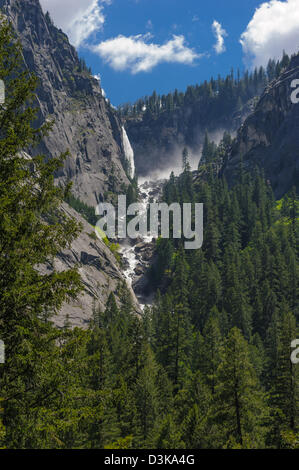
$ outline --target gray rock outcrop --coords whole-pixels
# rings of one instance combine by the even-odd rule
[[[271,182],[275,195],[279,198],[294,185],[299,186],[299,105],[292,102],[291,95],[294,90],[291,86],[292,81],[299,79],[299,54],[294,56],[286,70],[275,80],[267,86],[254,111],[245,121],[238,133],[236,141],[225,167],[224,174],[230,183],[234,182],[238,174],[241,158],[245,169],[252,169],[256,166],[263,168],[266,176]]]
[[[56,175],[58,183],[73,182],[73,194],[88,205],[95,205],[107,191],[120,192],[129,182],[123,167],[125,157],[123,148],[121,124],[115,111],[103,96],[99,81],[92,77],[86,66],[79,59],[75,48],[71,46],[66,35],[55,27],[48,15],[44,15],[38,0],[0,0],[0,7],[12,23],[21,40],[26,66],[39,77],[39,85],[37,91],[38,121],[39,125],[47,119],[54,119],[53,130],[36,151],[44,153],[48,157],[55,156],[69,149],[70,154],[63,169]]]
[[[63,250],[55,259],[53,265],[49,264],[45,266],[39,267],[40,272],[45,274],[50,272],[54,269],[59,272],[78,266],[79,271],[84,289],[77,299],[69,303],[65,303],[59,314],[53,318],[54,322],[61,328],[65,323],[67,318],[72,326],[87,327],[92,315],[94,307],[99,308],[103,311],[107,300],[112,291],[115,295],[118,302],[118,288],[120,284],[124,282],[124,277],[120,266],[112,253],[106,245],[99,239],[95,235],[94,228],[90,225],[71,208],[67,204],[63,204],[62,208],[66,215],[73,217],[82,224],[83,228],[78,238],[73,241],[70,249]],[[132,300],[137,313],[140,311],[139,306],[134,293],[132,289],[128,286],[132,296]]]

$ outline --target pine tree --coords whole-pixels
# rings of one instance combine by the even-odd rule
[[[185,146],[182,153],[182,167],[184,172],[190,170],[189,158],[188,154],[188,150]]]
[[[10,25],[2,17],[0,31],[0,74],[6,85],[6,101],[0,112],[0,302],[0,334],[6,345],[6,362],[0,377],[4,409],[3,421],[6,426],[7,447],[16,447],[41,445],[40,438],[43,431],[39,431],[37,425],[43,406],[52,401],[58,401],[60,380],[58,372],[50,368],[51,358],[57,355],[59,351],[55,345],[60,336],[47,320],[53,314],[57,312],[65,301],[76,296],[80,289],[80,279],[76,269],[43,275],[37,270],[38,265],[51,261],[57,253],[70,244],[77,235],[79,227],[75,221],[66,216],[60,206],[65,196],[66,192],[54,185],[54,173],[63,163],[65,155],[47,161],[43,156],[39,155],[29,157],[25,152],[36,144],[50,129],[50,124],[45,124],[40,129],[32,124],[36,117],[36,110],[30,105],[35,99],[36,79],[23,66],[21,49]],[[59,371],[59,361],[53,359],[53,366],[57,365]]]
[[[170,322],[170,333],[172,344],[172,363],[170,366],[170,375],[176,387],[183,380],[184,376],[187,372],[189,365],[189,353],[191,349],[191,334],[190,311],[188,300],[188,264],[187,264],[184,251],[180,250],[177,257],[172,288],[173,301]]]
[[[209,318],[203,330],[204,344],[202,355],[203,355],[203,362],[204,368],[202,370],[213,395],[215,392],[216,375],[220,360],[221,339],[221,334],[219,324],[219,313],[216,307],[214,307],[210,314]]]
[[[274,429],[275,427],[274,435],[276,435],[276,445],[280,447],[281,431],[297,431],[299,424],[299,416],[298,412],[299,396],[299,376],[295,365],[291,361],[291,343],[296,337],[296,324],[295,317],[290,313],[284,313],[282,317],[279,332],[277,347],[277,358],[274,371],[274,379],[272,383],[272,397],[271,401],[275,415]]]
[[[252,448],[262,448],[264,445],[264,437],[265,432],[263,428],[266,407],[264,394],[261,390],[256,374],[250,361],[248,344],[240,332],[237,328],[233,328],[230,332],[225,343],[223,350],[223,356],[217,372],[215,394],[215,410],[214,421],[219,425],[219,441],[223,447]]]
[[[158,392],[156,384],[158,369],[151,350],[147,344],[143,350],[141,359],[142,363],[142,369],[141,369],[136,383],[135,390],[137,417],[137,432],[140,436],[141,442],[144,446],[146,444],[151,432],[153,431],[155,422],[157,417],[158,405]]]
[[[186,386],[176,395],[174,404],[175,408],[175,419],[178,424],[182,434],[182,438],[187,448],[207,448],[213,440],[213,436],[211,434],[208,419],[212,403],[210,390],[205,383],[202,375],[198,370],[190,379],[186,384]]]

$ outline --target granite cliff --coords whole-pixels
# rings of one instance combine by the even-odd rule
[[[53,129],[37,149],[23,149],[29,152],[44,153],[48,159],[68,150],[70,151],[64,166],[56,176],[57,184],[73,183],[72,192],[75,197],[90,206],[94,206],[110,193],[123,192],[130,182],[125,171],[126,161],[122,124],[115,111],[103,95],[99,81],[93,77],[84,62],[80,60],[75,49],[71,46],[66,35],[53,24],[49,16],[44,14],[38,0],[0,0],[0,9],[13,25],[22,45],[25,66],[37,76],[39,80],[35,104],[38,110],[38,119],[36,125],[40,125],[46,120],[54,120]],[[64,305],[55,322],[62,327],[67,317],[73,326],[86,327],[91,317],[94,306],[104,309],[108,297],[111,292],[115,294],[118,302],[118,287],[125,279],[118,261],[106,245],[95,237],[94,228],[65,202],[63,209],[67,215],[74,217],[82,224],[83,230],[69,249],[59,253],[53,264],[38,268],[45,272],[54,269],[62,271],[74,266],[78,266],[84,289],[77,301]],[[132,289],[130,288],[137,312],[139,307]]]
[[[49,16],[44,14],[38,0],[0,0],[0,7],[15,27],[22,44],[26,66],[40,78],[37,93],[39,113],[38,118],[39,124],[48,119],[54,119],[53,130],[36,151],[41,151],[49,157],[69,150],[70,154],[63,169],[56,175],[59,182],[73,181],[73,194],[88,205],[95,205],[107,191],[117,192],[129,184],[124,168],[125,160],[121,123],[115,111],[103,96],[99,81],[93,77],[87,68],[80,60],[74,47],[70,44],[66,35],[53,24]]]
[[[224,168],[224,174],[231,184],[236,178],[240,167],[241,158],[245,169],[252,169],[256,166],[263,168],[266,176],[271,182],[275,195],[279,198],[294,185],[299,186],[299,104],[292,103],[291,96],[294,89],[291,85],[294,80],[299,80],[299,53],[291,59],[289,65],[276,80],[272,81],[266,88],[253,112],[245,121],[238,132],[237,138]]]

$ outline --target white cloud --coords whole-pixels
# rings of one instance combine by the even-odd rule
[[[172,39],[162,45],[149,42],[152,38],[151,34],[147,34],[127,37],[120,35],[118,37],[104,41],[96,46],[92,46],[92,50],[97,53],[100,57],[114,69],[120,71],[129,70],[134,74],[141,72],[148,72],[160,63],[174,63],[191,64],[197,59],[202,56],[186,45],[184,36],[173,35]]]
[[[276,0],[271,0],[260,5],[256,10],[252,19],[248,25],[240,40],[246,57],[251,60],[254,66],[264,65],[268,62],[269,58],[280,58],[282,54],[283,49],[290,54],[298,51],[299,27],[299,4],[298,0],[288,0],[284,1]]]
[[[55,24],[65,32],[69,37],[71,43],[77,47],[84,43],[84,42],[92,33],[101,29],[105,21],[105,17],[103,11],[103,4],[110,4],[110,0],[40,0],[43,10],[49,12]]]
[[[215,20],[212,25],[212,28],[214,35],[216,39],[216,43],[214,46],[214,48],[217,54],[221,54],[221,53],[225,52],[226,48],[225,47],[225,43],[224,39],[227,35],[227,32],[223,29],[221,24],[217,21]]]

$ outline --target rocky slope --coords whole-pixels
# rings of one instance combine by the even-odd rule
[[[266,176],[271,181],[275,194],[279,198],[295,184],[299,187],[299,104],[292,103],[291,95],[294,90],[291,86],[293,80],[299,79],[299,55],[295,55],[287,69],[265,89],[254,111],[246,120],[238,133],[236,142],[229,157],[224,170],[225,175],[229,182],[233,182],[236,178],[239,170],[241,157],[243,161],[244,168],[253,168],[257,165],[263,168]]]
[[[37,75],[40,81],[37,92],[39,111],[39,124],[46,119],[55,119],[52,133],[44,141],[41,149],[47,156],[56,155],[69,149],[70,155],[63,169],[57,176],[59,182],[72,181],[75,196],[90,205],[95,205],[103,196],[106,191],[121,191],[122,186],[129,183],[123,167],[125,158],[121,124],[114,110],[102,95],[100,84],[80,62],[76,51],[70,44],[66,35],[54,26],[49,16],[44,14],[38,0],[0,0],[0,7],[12,22],[21,40],[27,67]]]
[[[113,292],[118,302],[118,289],[120,284],[125,280],[120,266],[117,262],[114,256],[106,245],[95,236],[94,228],[90,225],[71,208],[67,204],[63,204],[63,210],[67,216],[75,217],[82,225],[82,230],[79,236],[72,244],[71,248],[63,251],[56,258],[53,265],[44,266],[39,268],[42,273],[52,272],[53,268],[59,272],[73,267],[78,266],[84,289],[76,301],[65,304],[60,312],[54,319],[55,323],[62,328],[67,318],[72,326],[87,327],[93,311],[93,307],[95,306],[103,311],[109,295]],[[134,293],[130,286],[128,285],[137,312],[139,312],[139,306]]]

